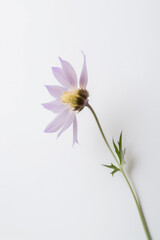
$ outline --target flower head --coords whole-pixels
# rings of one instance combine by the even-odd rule
[[[52,70],[55,77],[59,82],[63,86],[45,86],[49,92],[51,96],[56,99],[50,102],[42,104],[46,109],[50,110],[55,113],[57,113],[57,115],[53,121],[46,127],[45,132],[50,133],[59,131],[57,138],[61,135],[62,131],[63,132],[73,124],[73,145],[77,140],[77,121],[76,114],[82,110],[86,105],[88,103],[88,99],[89,95],[86,89],[88,79],[86,63],[86,58],[84,54],[84,61],[78,87],[78,82],[76,73],[74,69],[69,62],[66,61],[59,58],[61,63],[62,68],[52,67]]]

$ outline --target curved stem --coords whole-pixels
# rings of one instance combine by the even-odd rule
[[[141,207],[138,201],[138,197],[137,199],[135,192],[132,187],[124,171],[122,166],[119,163],[108,142],[105,136],[103,131],[96,114],[93,109],[88,102],[86,105],[91,111],[96,121],[102,136],[107,146],[115,160],[118,165],[121,172],[128,185],[133,197],[137,207],[143,227],[146,234],[146,236],[148,240],[152,240],[150,235],[149,230],[144,217]]]
[[[137,198],[135,193],[125,173],[124,172],[123,168],[121,171],[129,187],[131,192],[136,204],[137,208],[138,211],[141,219],[142,224],[148,240],[151,240],[151,236],[149,232],[149,230],[144,217],[142,210]]]
[[[119,163],[117,159],[110,146],[105,136],[99,121],[96,114],[95,113],[93,109],[89,104],[88,102],[86,105],[91,111],[96,121],[102,136],[105,142],[111,153],[119,167]]]

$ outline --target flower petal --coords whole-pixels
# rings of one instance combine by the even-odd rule
[[[72,112],[67,119],[63,127],[59,133],[58,132],[57,138],[67,129],[68,129],[73,122],[74,116],[75,118],[75,114],[76,113]]]
[[[70,113],[70,111],[68,108],[66,109],[63,111],[62,111],[59,113],[58,114],[54,120],[46,127],[45,132],[49,133],[51,132],[55,132],[59,130],[64,124],[66,120],[66,119]]]
[[[78,83],[77,78],[77,77],[76,73],[74,69],[69,62],[66,61],[61,59],[62,58],[59,58],[62,66],[62,69],[69,82],[71,88],[76,88],[77,86],[77,81]]]
[[[84,89],[86,89],[86,88],[88,81],[88,76],[86,62],[86,57],[83,53],[84,57],[84,61],[81,74],[80,79],[80,87]]]
[[[78,128],[77,123],[77,119],[75,115],[73,122],[73,147],[75,143],[78,143],[77,136]]]
[[[46,87],[51,96],[57,99],[60,99],[63,93],[67,91],[67,89],[63,87],[59,86],[50,86],[46,85]]]
[[[64,103],[59,101],[60,100],[55,100],[50,102],[42,104],[42,106],[49,110],[55,112],[53,113],[57,113],[65,109],[66,107]]]
[[[67,78],[63,72],[64,71],[60,68],[56,67],[52,67],[52,70],[55,77],[62,85],[68,89],[69,87],[70,89],[70,83]]]

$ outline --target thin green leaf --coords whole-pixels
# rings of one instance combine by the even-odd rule
[[[122,150],[122,132],[121,132],[118,143],[119,147],[119,150]]]
[[[111,172],[112,176],[118,171],[121,171],[118,169],[116,169]]]
[[[119,171],[121,170],[114,165],[113,164],[109,165],[104,165],[103,163],[103,166],[109,168],[113,169],[112,173],[111,171],[112,176],[118,171]]]
[[[121,132],[118,143],[120,156],[120,164],[122,164],[123,160],[123,156],[122,143],[122,132]]]
[[[119,159],[121,165],[121,156],[120,151],[119,151],[117,146],[114,141],[113,139],[113,145],[116,153]]]

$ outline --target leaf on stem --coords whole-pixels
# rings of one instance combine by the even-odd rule
[[[116,153],[119,159],[119,160],[121,167],[124,163],[124,159],[125,149],[123,151],[122,146],[122,132],[121,132],[118,143],[118,147],[115,143],[113,139],[113,145]]]
[[[118,171],[120,171],[120,169],[116,167],[116,166],[111,163],[111,165],[104,165],[104,164],[101,166],[107,167],[112,169],[114,171],[111,172],[112,176]]]

